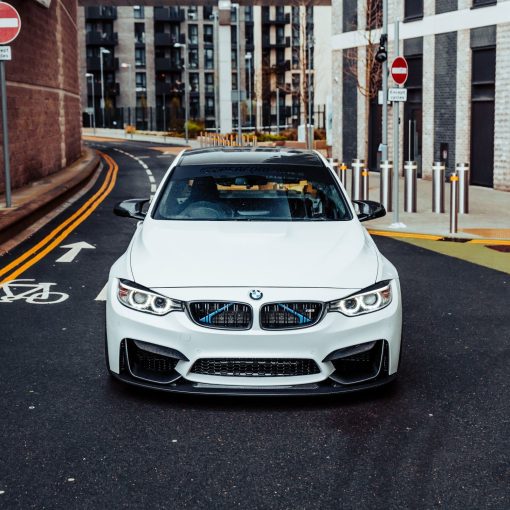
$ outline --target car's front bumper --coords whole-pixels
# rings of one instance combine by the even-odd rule
[[[401,307],[398,281],[393,281],[393,300],[389,306],[377,312],[352,318],[336,313],[327,313],[319,323],[309,328],[274,331],[260,330],[256,320],[250,330],[238,331],[206,328],[196,324],[183,312],[174,312],[162,317],[146,314],[129,309],[120,304],[116,296],[116,280],[112,279],[109,286],[107,305],[107,338],[109,367],[114,376],[128,383],[150,388],[183,393],[258,395],[292,395],[342,393],[375,387],[395,378],[399,360],[401,336]],[[242,377],[197,374],[191,371],[195,361],[206,358],[237,359],[275,359],[294,358],[314,360],[320,372],[308,375],[270,377]],[[127,359],[126,342],[139,341],[174,350],[183,355],[175,367],[175,377],[163,382],[145,375],[141,377],[132,371]],[[367,378],[360,377],[346,383],[337,377],[338,371],[334,363],[326,358],[336,351],[378,340],[384,347],[380,369]],[[267,302],[296,300],[300,299],[326,301],[337,299],[349,294],[349,290],[323,289],[269,289],[260,289],[267,300],[252,303],[255,318],[261,305]],[[217,289],[176,289],[160,291],[164,294],[184,301],[201,300],[234,300],[248,303],[249,288]]]

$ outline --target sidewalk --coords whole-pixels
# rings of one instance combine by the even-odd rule
[[[12,207],[7,209],[5,205],[5,196],[0,194],[0,242],[8,239],[36,221],[68,196],[74,193],[90,179],[100,163],[99,155],[91,149],[84,149],[83,156],[79,160],[62,170],[18,189],[12,191]]]
[[[458,233],[454,237],[474,239],[480,238],[489,239],[510,239],[510,193],[477,186],[470,186],[469,193],[469,214],[458,214]],[[399,180],[399,201],[400,207],[399,222],[405,224],[406,228],[392,228],[393,218],[393,212],[388,212],[385,217],[364,223],[367,228],[392,232],[399,232],[429,234],[444,237],[451,237],[449,230],[450,193],[450,184],[445,184],[445,213],[441,214],[432,213],[432,181],[422,179],[418,179],[417,192],[417,213],[403,213],[404,203],[404,180],[401,176]],[[369,200],[380,201],[380,175],[376,172],[371,172],[369,184]],[[347,191],[351,193],[351,170],[347,170]]]
[[[83,128],[83,137],[88,137],[123,140],[149,142],[160,144],[167,144],[181,146],[183,149],[187,147],[193,149],[201,147],[198,141],[194,139],[189,139],[187,145],[184,138],[172,137],[165,136],[163,132],[151,135],[138,133],[132,134],[127,134],[123,129]]]

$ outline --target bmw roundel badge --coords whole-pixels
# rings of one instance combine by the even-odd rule
[[[255,300],[259,300],[263,297],[263,293],[259,290],[253,289],[255,290],[251,290],[249,296],[250,294],[251,299]]]

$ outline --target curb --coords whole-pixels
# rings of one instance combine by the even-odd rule
[[[388,230],[383,230],[367,228],[367,231],[372,235],[386,237],[399,238],[418,239],[436,241],[443,241],[460,243],[471,244],[480,244],[503,245],[510,245],[510,239],[478,238],[453,237],[438,235],[407,232],[399,232]]]
[[[30,202],[9,210],[3,210],[0,214],[0,243],[23,230],[35,222],[74,193],[91,178],[100,163],[100,158],[96,151],[85,148],[83,152],[83,156],[77,161],[68,167],[83,166],[78,174],[70,177],[68,181],[61,183],[41,194],[35,199]]]

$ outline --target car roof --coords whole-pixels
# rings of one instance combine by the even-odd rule
[[[305,166],[324,167],[322,160],[315,152],[303,150],[284,148],[239,147],[214,147],[185,151],[178,164],[181,166],[202,165],[222,165],[257,164],[270,165],[274,164],[283,165],[294,165]]]

